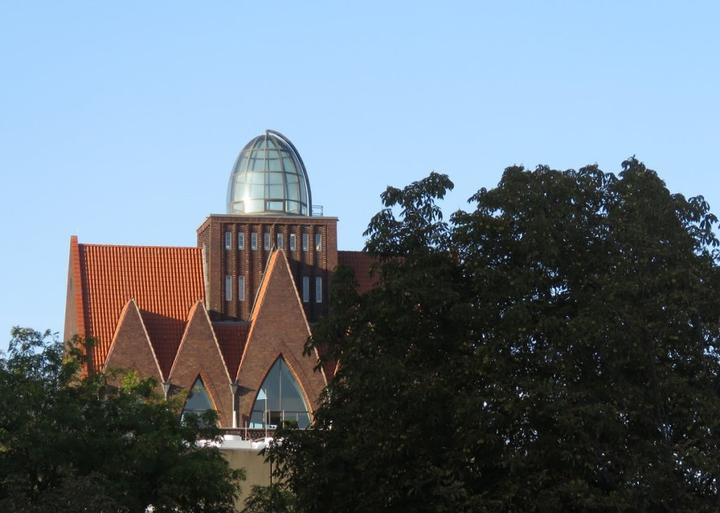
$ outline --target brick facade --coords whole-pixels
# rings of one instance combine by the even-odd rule
[[[316,407],[319,395],[326,384],[324,373],[313,371],[317,362],[315,358],[303,356],[303,348],[311,332],[298,295],[295,289],[289,265],[283,251],[279,250],[274,252],[269,261],[267,272],[263,281],[253,313],[252,324],[237,376],[239,412],[241,416],[240,427],[244,426],[249,419],[258,391],[271,367],[279,357],[283,357],[301,388],[306,403],[312,412]]]
[[[201,377],[222,426],[233,426],[232,418],[233,406],[230,386],[231,380],[226,367],[208,315],[202,302],[198,302],[191,310],[185,333],[183,337],[174,362],[169,374],[168,381],[172,391],[177,389],[188,390],[192,387],[198,377]]]
[[[338,263],[337,238],[337,218],[328,217],[271,216],[225,215],[211,215],[198,229],[198,245],[203,251],[206,276],[206,305],[214,319],[248,319],[270,254],[273,249],[283,249],[289,262],[296,288],[301,291],[304,277],[308,278],[310,300],[302,304],[309,321],[315,321],[326,312],[330,277]],[[322,302],[316,302],[316,277],[322,278]],[[244,294],[239,293],[239,276],[244,277]],[[226,280],[229,276],[231,290],[226,292]],[[294,236],[294,249],[291,248],[291,236]],[[320,244],[315,246],[318,235]]]
[[[163,392],[161,386],[163,379],[161,370],[153,349],[139,310],[134,300],[130,300],[121,313],[117,328],[105,364],[105,369],[133,370],[143,377],[155,379],[157,383],[157,393]]]

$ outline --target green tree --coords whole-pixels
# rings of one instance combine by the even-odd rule
[[[314,332],[313,343],[341,362],[338,374],[327,389],[311,430],[282,433],[282,442],[271,451],[280,484],[296,497],[298,509],[309,512],[676,512],[717,511],[720,506],[720,362],[717,348],[720,332],[720,287],[713,217],[705,200],[670,193],[656,174],[632,158],[617,176],[591,166],[575,171],[508,167],[496,189],[480,191],[471,198],[474,210],[457,212],[446,223],[436,203],[453,185],[445,175],[434,174],[403,189],[388,188],[382,196],[385,208],[370,220],[367,250],[378,258],[379,287],[361,297],[353,293],[347,273],[339,273],[332,314]]]
[[[49,332],[41,333],[28,329],[14,328],[8,354],[0,358],[0,511],[25,512],[142,512],[151,504],[156,512],[193,512],[224,513],[232,511],[242,473],[231,470],[217,449],[203,444],[203,440],[215,440],[219,434],[211,415],[180,423],[177,405],[154,396],[155,383],[129,374],[123,378],[99,373],[86,377],[81,376],[82,356],[73,346],[64,347]]]

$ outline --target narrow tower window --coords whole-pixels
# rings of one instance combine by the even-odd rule
[[[232,276],[230,275],[226,275],[225,278],[225,300],[227,301],[231,301],[232,299]]]
[[[271,249],[271,240],[270,233],[271,232],[268,231],[264,232],[264,248],[266,251]]]
[[[308,276],[303,276],[302,281],[302,292],[303,302],[307,304],[310,300],[310,290],[309,284],[310,286],[310,281]]]
[[[276,236],[276,245],[278,249],[283,249],[284,247],[284,241],[283,234],[281,233],[277,233]]]
[[[244,275],[240,275],[239,277],[238,275],[238,300],[241,302],[245,301],[245,277]]]
[[[232,234],[230,231],[226,231],[224,235],[224,245],[226,250],[230,250],[232,247]]]
[[[257,234],[256,232],[252,232],[251,235],[251,250],[257,250],[258,244],[257,238]]]
[[[295,251],[296,249],[296,235],[293,233],[289,235],[289,247],[290,251]]]
[[[322,303],[323,296],[322,283],[323,282],[322,277],[316,277],[315,280],[315,302],[318,303]]]
[[[238,250],[244,250],[245,248],[245,240],[244,233],[240,232],[239,231],[237,235],[238,245]]]
[[[322,236],[320,233],[316,233],[315,236],[315,250],[316,252],[320,252],[322,247]]]
[[[302,250],[303,252],[307,252],[308,251],[309,239],[308,241],[309,236],[306,232],[302,234]]]

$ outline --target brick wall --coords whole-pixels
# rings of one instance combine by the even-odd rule
[[[214,319],[248,319],[250,315],[270,251],[278,246],[278,233],[282,238],[282,245],[289,261],[295,285],[302,295],[303,276],[309,278],[309,301],[302,304],[309,321],[314,321],[326,312],[327,308],[330,275],[337,264],[337,219],[328,217],[222,215],[212,215],[198,228],[198,246],[207,248],[206,262],[207,266],[206,304]],[[316,277],[322,278],[322,302],[316,302]],[[239,276],[243,276],[245,281],[244,301],[239,299]],[[226,277],[230,277],[231,294],[226,297]],[[295,235],[295,250],[290,249],[290,235]],[[244,241],[244,249],[238,249],[238,241],[241,234]],[[254,233],[257,238],[257,248],[252,250],[252,237]],[[303,234],[307,234],[307,251],[303,250]],[[316,235],[320,235],[320,249],[316,250]],[[266,233],[271,245],[266,247],[265,241]]]

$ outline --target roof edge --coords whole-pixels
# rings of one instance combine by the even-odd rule
[[[85,296],[82,277],[82,272],[80,254],[80,246],[77,235],[72,235],[70,241],[70,259],[71,273],[74,284],[75,306],[75,313],[77,317],[77,335],[83,338],[87,338],[87,330],[85,314],[85,303],[84,305]]]

